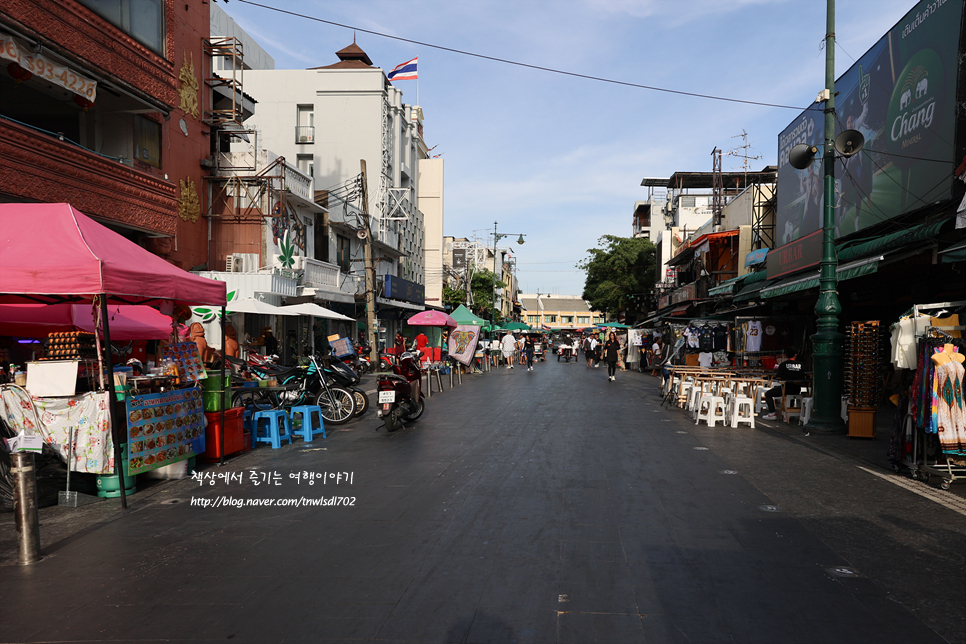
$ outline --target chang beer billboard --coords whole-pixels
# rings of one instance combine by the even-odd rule
[[[865,138],[864,150],[849,158],[835,159],[835,217],[837,237],[847,235],[866,227],[950,197],[956,157],[955,107],[956,103],[960,34],[964,0],[923,0],[836,81],[836,135],[847,129],[859,130]],[[814,104],[780,134],[776,234],[779,246],[821,229],[824,204],[822,156],[824,129],[823,104]],[[798,143],[812,144],[820,149],[815,161],[805,170],[797,170],[788,164],[788,151]]]

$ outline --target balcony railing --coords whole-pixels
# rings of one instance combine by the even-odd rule
[[[316,288],[323,288],[333,290],[341,290],[341,272],[338,265],[332,264],[309,258],[304,258],[304,285]]]
[[[309,144],[314,143],[314,126],[295,126],[295,142],[299,144]]]

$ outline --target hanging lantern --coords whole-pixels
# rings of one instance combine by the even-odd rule
[[[7,71],[16,81],[16,85],[18,85],[22,82],[30,79],[33,75],[33,73],[25,69],[15,62],[12,62],[7,65]]]
[[[74,94],[73,99],[76,104],[82,108],[84,112],[88,111],[88,110],[94,103],[85,97],[78,94]]]

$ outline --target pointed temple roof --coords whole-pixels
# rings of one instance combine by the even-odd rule
[[[323,66],[309,69],[355,69],[370,68],[374,67],[373,63],[366,53],[354,42],[353,43],[339,51],[335,53],[339,58],[339,62],[331,65]]]

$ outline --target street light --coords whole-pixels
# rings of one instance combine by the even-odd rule
[[[496,323],[496,303],[497,247],[498,241],[502,238],[514,235],[519,235],[517,242],[520,246],[525,243],[524,234],[514,233],[507,233],[501,234],[497,232],[497,226],[498,222],[494,221],[494,239],[493,243],[494,273],[492,299],[492,309],[491,320],[494,327]],[[502,270],[499,272],[502,274]]]
[[[814,408],[805,430],[820,433],[840,433],[843,429],[840,414],[840,402],[842,387],[842,347],[844,336],[839,330],[839,315],[842,309],[837,293],[837,260],[834,242],[834,218],[835,184],[834,176],[835,78],[834,61],[835,39],[835,0],[827,0],[826,69],[826,83],[827,95],[824,113],[824,203],[822,259],[820,265],[820,293],[814,309],[817,319],[817,330],[812,339],[814,349],[813,358]]]

